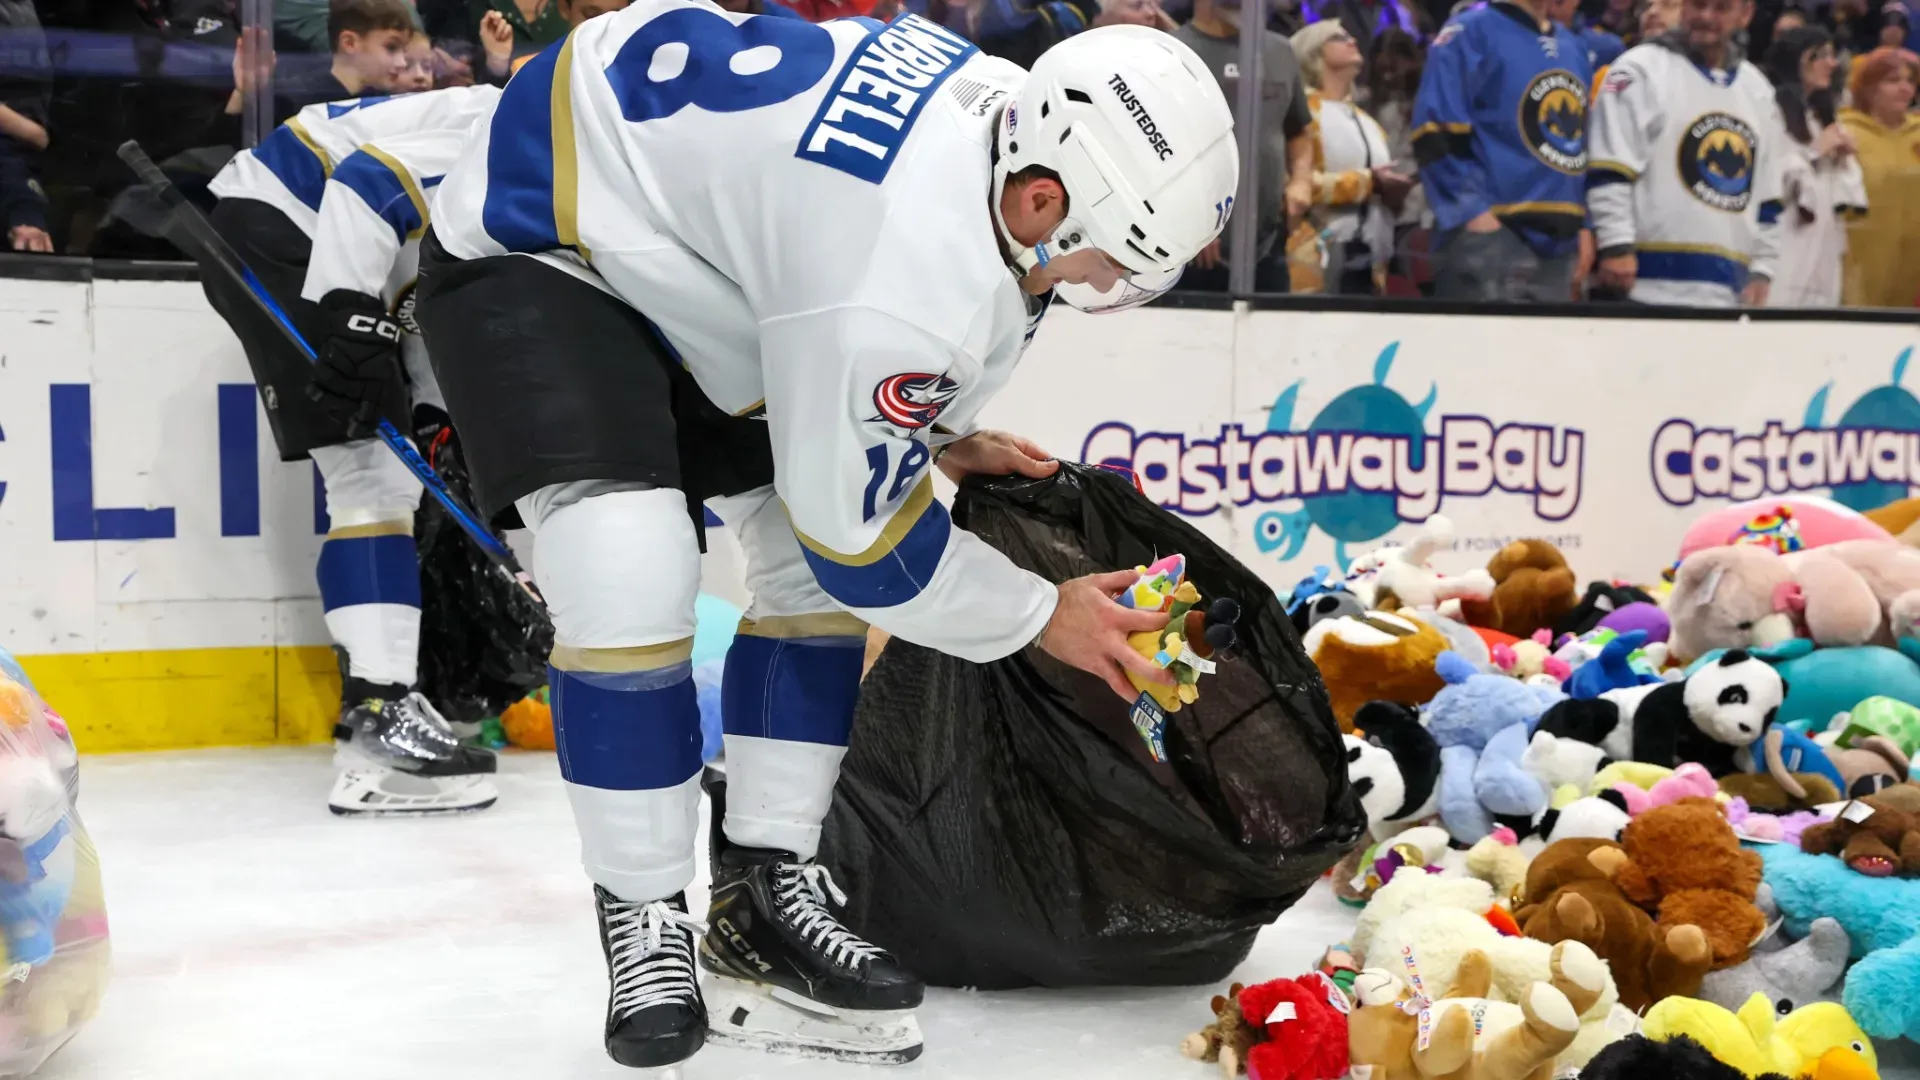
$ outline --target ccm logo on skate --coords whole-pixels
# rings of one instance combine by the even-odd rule
[[[800,139],[796,155],[877,185],[884,179],[922,108],[951,73],[978,51],[977,47],[942,27],[914,14],[887,24],[880,24],[863,42]]]
[[[762,973],[770,973],[773,969],[747,942],[730,920],[722,918],[717,921],[716,926],[725,938],[739,953],[743,958],[753,965]]]
[[[348,329],[361,333],[372,333],[398,343],[400,333],[398,325],[391,321],[361,314],[349,316]]]

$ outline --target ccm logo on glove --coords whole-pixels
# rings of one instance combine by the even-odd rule
[[[361,333],[372,333],[396,343],[400,340],[400,331],[397,323],[388,319],[362,314],[356,314],[349,317],[346,324],[349,330]]]

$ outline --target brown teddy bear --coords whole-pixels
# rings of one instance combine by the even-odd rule
[[[1421,1040],[1422,1010],[1407,1011],[1402,1005],[1415,1000],[1412,989],[1394,972],[1372,967],[1360,973],[1354,985],[1358,1005],[1349,1018],[1349,1053],[1354,1075],[1368,1075],[1373,1080],[1547,1080],[1554,1072],[1557,1057],[1571,1046],[1580,1028],[1580,1016],[1596,1004],[1607,981],[1607,967],[1589,949],[1571,940],[1553,947],[1550,982],[1534,982],[1521,993],[1517,1004],[1488,999],[1494,970],[1486,953],[1475,949],[1463,954],[1453,985],[1435,994],[1425,1012],[1430,1028],[1426,1040]]]
[[[1370,701],[1388,701],[1415,707],[1429,703],[1445,684],[1434,668],[1440,654],[1450,648],[1447,639],[1431,625],[1406,615],[1372,610],[1361,615],[1324,619],[1314,624],[1303,637],[1302,645],[1321,673],[1335,717],[1345,733],[1353,733],[1355,715]]]
[[[1713,953],[1713,967],[1718,970],[1743,962],[1767,924],[1764,915],[1753,903],[1763,873],[1760,855],[1742,849],[1736,835],[1714,801],[1696,796],[1645,812],[1627,825],[1621,837],[1627,861],[1614,871],[1613,880],[1628,899],[1655,916],[1657,925],[1665,930],[1692,924],[1704,931]]]
[[[1506,545],[1491,558],[1486,568],[1496,585],[1489,600],[1463,599],[1462,616],[1470,625],[1497,630],[1525,640],[1541,628],[1551,629],[1574,610],[1581,600],[1575,577],[1559,550],[1547,540],[1522,538]]]
[[[1210,1002],[1216,1019],[1205,1028],[1186,1037],[1181,1046],[1182,1053],[1189,1058],[1205,1062],[1219,1062],[1223,1077],[1232,1080],[1244,1070],[1249,1050],[1263,1038],[1263,1033],[1243,1018],[1238,998],[1245,987],[1240,983],[1232,983],[1227,995],[1214,995]]]
[[[1714,959],[1704,931],[1690,924],[1663,928],[1625,896],[1612,877],[1628,860],[1625,852],[1615,841],[1574,837],[1556,842],[1544,849],[1529,866],[1516,917],[1525,936],[1546,942],[1579,941],[1606,960],[1613,974],[1622,1004],[1637,1014],[1667,996],[1696,997]]]
[[[1809,827],[1802,833],[1801,846],[1805,853],[1838,855],[1851,869],[1871,877],[1920,877],[1920,816],[1899,807],[1900,797],[1888,801],[1877,795],[1854,801],[1835,820]]]

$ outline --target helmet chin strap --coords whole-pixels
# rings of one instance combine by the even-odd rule
[[[1011,256],[1010,268],[1023,277],[1045,266],[1051,257],[1044,242],[1036,247],[1024,246],[1014,235],[1005,220],[1002,208],[1005,187],[1010,171],[1000,165],[1000,123],[996,118],[995,126],[996,134],[990,148],[993,170],[990,206],[992,217]]]

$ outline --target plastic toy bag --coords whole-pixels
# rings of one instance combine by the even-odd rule
[[[415,534],[421,569],[422,611],[419,662],[420,687],[450,721],[470,724],[500,713],[546,683],[546,661],[553,643],[553,628],[545,612],[517,585],[501,574],[434,497],[426,496],[416,517]],[[471,503],[470,479],[451,429],[441,428],[441,436],[422,443],[432,464],[453,493]]]
[[[953,519],[1022,565],[1053,581],[1147,564],[1172,551],[1186,554],[1188,576],[1205,598],[1232,597],[1240,601],[1239,644],[1203,682],[1199,699],[1167,717],[1164,763],[1156,762],[1129,719],[1130,708],[1103,683],[1031,647],[995,663],[976,665],[894,639],[867,677],[820,854],[852,899],[844,921],[934,985],[1002,989],[1030,986],[1218,984],[1247,955],[1258,931],[1286,910],[1362,836],[1365,815],[1349,784],[1340,734],[1318,676],[1270,586],[1182,520],[1152,504],[1125,479],[1097,468],[1064,465],[1053,479],[968,482],[955,500]]]
[[[0,1077],[27,1076],[93,1017],[107,981],[110,952],[98,857],[75,808],[78,789],[77,755],[66,726],[21,677],[11,659],[0,652]]]

